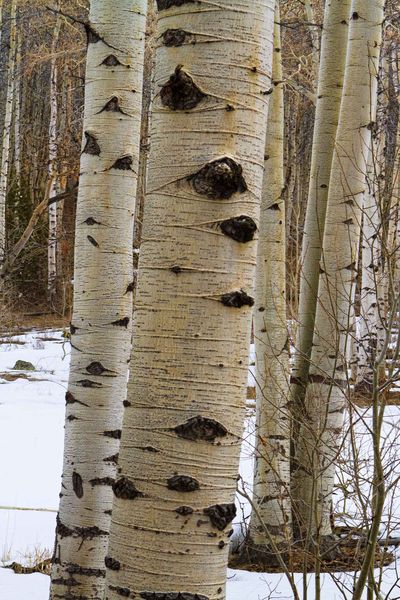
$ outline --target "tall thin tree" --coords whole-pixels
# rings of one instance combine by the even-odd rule
[[[144,45],[147,4],[146,0],[93,0],[87,25],[88,45],[83,142],[75,240],[74,307],[71,329],[71,365],[66,404],[64,466],[53,563],[51,598],[79,598],[96,599],[102,597],[105,579],[104,561],[108,540],[112,502],[112,485],[115,476],[123,409],[126,396],[127,372],[131,342],[132,254],[133,223],[139,156]]]
[[[319,279],[318,298],[304,413],[299,435],[295,492],[296,511],[302,530],[322,537],[331,533],[330,515],[335,471],[335,461],[340,445],[347,379],[349,334],[353,332],[353,307],[357,268],[361,216],[369,142],[369,130],[374,119],[374,101],[377,90],[378,61],[383,21],[383,0],[352,0],[344,86],[330,178]]]

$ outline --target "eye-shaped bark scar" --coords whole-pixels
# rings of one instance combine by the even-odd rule
[[[231,218],[220,223],[220,229],[225,235],[240,243],[246,243],[254,239],[254,235],[257,230],[257,226],[252,218],[244,215]]]
[[[175,427],[174,430],[177,435],[182,438],[195,441],[201,440],[205,441],[212,442],[218,437],[223,437],[227,435],[227,429],[222,424],[215,420],[205,417],[199,415],[190,419],[186,422]]]
[[[230,157],[224,157],[208,163],[196,173],[188,177],[188,181],[190,182],[197,193],[212,199],[228,199],[235,193],[244,193],[248,188],[245,180],[242,174],[242,166]]]
[[[190,110],[197,106],[202,99],[207,97],[195,83],[190,75],[183,70],[181,65],[178,65],[168,81],[163,86],[160,92],[160,96],[163,106],[170,108],[172,110]]]

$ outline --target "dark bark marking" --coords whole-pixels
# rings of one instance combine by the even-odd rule
[[[204,509],[203,512],[209,517],[212,524],[214,526],[220,531],[224,530],[227,525],[233,520],[236,515],[236,507],[234,503],[228,504],[214,505]]]
[[[192,78],[186,72],[182,70],[182,66],[178,65],[168,81],[161,89],[160,94],[162,104],[172,110],[189,110],[194,108],[206,96],[194,82]]]
[[[55,585],[60,585],[68,587],[72,587],[81,585],[77,580],[72,577],[68,578],[69,579],[61,577],[52,580],[52,584]]]
[[[279,203],[276,202],[271,205],[267,207],[267,210],[272,210],[277,211],[275,210],[280,210],[280,206]]]
[[[97,221],[92,217],[88,217],[84,222],[86,225],[90,226],[97,225],[101,225],[101,223]]]
[[[82,379],[84,380],[79,380],[76,382],[78,386],[79,385],[80,385],[85,388],[101,388],[103,384],[86,379]]]
[[[108,437],[116,439],[121,439],[121,430],[113,430],[109,431],[104,431],[103,435],[107,437]]]
[[[125,294],[131,292],[133,292],[135,288],[135,282],[131,282],[127,287]]]
[[[69,421],[79,420],[78,419],[77,417],[73,415],[69,415],[67,418],[68,422]]]
[[[131,406],[131,402],[127,401],[129,400],[124,400],[123,402],[123,406],[125,407],[129,407]]]
[[[130,321],[130,318],[127,316],[123,318],[112,322],[111,321],[111,325],[117,326],[121,326],[127,328]]]
[[[209,598],[203,595],[199,594],[195,594],[187,592],[143,592],[139,595],[145,600],[209,600]]]
[[[114,54],[110,54],[105,58],[101,64],[106,66],[109,67],[115,67],[122,64],[119,60]]]
[[[86,371],[92,375],[99,376],[103,374],[104,372],[108,371],[100,362],[96,361],[95,361],[91,363],[86,367]]]
[[[177,47],[182,46],[185,42],[190,40],[193,36],[189,33],[181,29],[169,29],[164,32],[163,36],[163,42],[165,46],[170,47]]]
[[[351,271],[357,272],[357,266],[355,261],[345,267],[344,268]]]
[[[90,527],[80,527],[70,528],[62,523],[58,514],[56,519],[57,527],[57,535],[61,537],[78,537],[84,539],[93,539],[100,536],[108,536],[108,532],[104,531],[100,529],[96,526]]]
[[[168,489],[183,492],[192,492],[199,489],[200,487],[199,483],[196,479],[186,475],[175,475],[167,480],[167,485]]]
[[[193,3],[200,0],[157,0],[157,6],[159,11],[165,10],[175,6],[179,7],[185,4],[192,3]]]
[[[348,218],[350,219],[346,219],[344,222],[343,220],[343,224],[350,225],[354,224],[353,218]]]
[[[114,484],[115,480],[113,478],[107,477],[103,477],[105,478],[94,478],[90,480],[89,481],[89,482],[93,487],[102,485],[107,486],[111,486]]]
[[[93,245],[98,248],[99,246],[98,242],[91,236],[89,235],[87,235],[87,238],[89,242]]]
[[[122,477],[114,483],[113,487],[113,491],[116,497],[122,499],[129,500],[133,500],[139,497],[143,497],[143,493],[140,492],[130,480],[125,477]]]
[[[71,323],[70,324],[70,334],[73,335],[75,334],[78,328]]]
[[[227,293],[221,296],[221,303],[227,307],[240,308],[244,306],[250,306],[250,307],[254,305],[254,299],[246,294],[243,290],[239,290],[241,291],[236,291]]]
[[[226,545],[224,541],[222,539],[218,544],[218,548],[221,549],[223,549],[225,546]]]
[[[105,509],[104,514],[111,516],[112,514],[112,510],[110,509],[106,510]]]
[[[130,589],[111,585],[109,585],[109,590],[114,591],[116,594],[122,596],[120,597],[124,597],[129,598],[131,593]]]
[[[73,489],[75,493],[75,494],[78,498],[82,498],[84,494],[83,487],[83,481],[81,475],[75,471],[74,471],[72,475],[72,479]]]
[[[352,13],[351,18],[354,20],[358,20],[359,16],[358,11],[357,13],[356,11]]]
[[[71,392],[67,391],[66,394],[65,398],[66,400],[66,405],[77,403],[87,407],[88,405],[76,399]]]
[[[118,463],[119,453],[117,453],[115,454],[110,456],[103,459],[103,462],[107,462],[116,464]]]
[[[87,44],[100,42],[101,38],[100,36],[90,24],[86,22],[84,25],[87,37]]]
[[[118,112],[122,114],[127,115],[126,114],[122,109],[120,106],[120,101],[118,97],[117,96],[113,96],[105,105],[99,112],[99,114],[105,111],[108,112]]]
[[[175,512],[183,516],[187,516],[194,513],[194,509],[188,506],[181,506],[177,508],[176,507]]]
[[[105,578],[106,574],[106,571],[102,569],[99,569],[83,567],[77,564],[71,563],[66,567],[66,571],[72,575],[73,574],[83,575],[88,577]]]
[[[133,161],[133,160],[132,156],[128,155],[126,155],[116,160],[114,164],[110,167],[119,170],[128,170],[133,171],[132,167]]]
[[[145,451],[155,453],[159,453],[160,451],[154,447],[150,446],[147,446],[142,448],[144,452]]]
[[[120,562],[113,558],[109,556],[106,556],[105,559],[105,566],[109,569],[115,571],[119,571],[121,567],[121,566]]]
[[[86,139],[86,143],[83,150],[83,153],[87,153],[87,154],[95,156],[99,156],[101,154],[101,150],[96,137],[88,132],[86,130],[84,134]]]
[[[220,222],[220,228],[225,235],[240,243],[246,243],[253,240],[255,232],[257,231],[257,227],[253,219],[244,215],[243,215]]]
[[[214,442],[217,437],[223,437],[227,435],[227,429],[222,424],[215,420],[205,417],[199,415],[190,419],[184,423],[177,426],[173,429],[178,436],[182,438],[195,441],[200,440]]]
[[[228,199],[235,193],[243,193],[248,189],[246,182],[242,175],[242,166],[229,157],[224,157],[208,163],[196,173],[188,177],[188,181],[192,183],[194,189],[198,194],[206,196],[212,199]]]
[[[175,265],[170,268],[171,272],[172,272],[176,274],[178,274],[182,272],[182,268],[180,266],[176,265]]]

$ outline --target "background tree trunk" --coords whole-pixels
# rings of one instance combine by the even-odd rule
[[[249,551],[255,546],[269,547],[272,541],[279,546],[287,546],[291,541],[290,466],[289,355],[290,346],[287,327],[286,302],[285,206],[283,196],[284,179],[283,166],[284,115],[279,14],[279,7],[277,3],[275,18],[273,66],[272,75],[273,91],[270,97],[265,154],[265,163],[262,196],[256,278],[255,304],[253,317],[256,360],[256,381],[257,403],[255,465],[253,495],[253,500],[257,505],[263,525],[259,523],[256,516],[252,514],[250,528]],[[268,530],[271,539],[267,539],[265,526]],[[260,311],[260,306],[266,310]]]
[[[321,536],[331,534],[330,516],[336,457],[340,445],[347,378],[347,350],[353,326],[353,306],[357,267],[362,202],[364,191],[370,125],[374,120],[374,106],[377,90],[378,61],[383,17],[383,0],[376,0],[366,3],[361,0],[353,0],[352,4],[344,87],[331,172],[320,271],[317,305],[308,384],[305,401],[305,417],[302,422],[298,445],[297,470],[295,476],[295,493],[296,509],[303,531]]]
[[[256,255],[255,231],[259,219],[268,96],[271,84],[272,45],[274,0],[242,0],[238,5],[222,0],[211,11],[196,3],[158,0],[159,15],[155,76],[156,97],[153,102],[148,179],[135,314],[132,366],[121,443],[118,477],[114,486],[113,515],[107,565],[107,598],[117,600],[123,595],[195,600],[222,600],[225,596],[226,569],[231,522],[235,514],[234,500],[244,413]]]
[[[87,29],[88,39],[84,132],[76,226],[74,286],[74,309],[71,327],[71,368],[66,403],[65,446],[61,498],[57,526],[51,589],[51,598],[77,598],[97,599],[102,597],[105,579],[105,560],[112,504],[112,486],[116,470],[123,406],[126,396],[127,370],[131,343],[133,222],[139,157],[144,43],[147,4],[145,0],[119,0],[118,4],[111,0],[93,0]]]

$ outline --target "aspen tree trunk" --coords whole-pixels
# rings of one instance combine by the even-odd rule
[[[294,444],[297,437],[297,433],[302,415],[301,409],[307,384],[316,309],[321,253],[332,160],[341,99],[345,66],[348,31],[348,21],[350,13],[350,0],[328,0],[325,5],[325,9],[321,47],[321,52],[313,142],[310,180],[302,247],[297,338],[292,377],[292,387],[295,404],[294,415]]]
[[[89,19],[83,143],[75,238],[74,305],[71,329],[71,366],[66,402],[65,442],[61,497],[54,550],[51,595],[52,599],[102,599],[105,580],[105,558],[108,540],[112,502],[112,485],[115,476],[123,409],[126,396],[127,374],[131,340],[133,223],[138,167],[144,44],[147,2],[142,0],[92,0]]]
[[[204,4],[182,0],[158,0],[159,17],[154,89],[159,90],[153,103],[148,179],[136,301],[131,374],[121,442],[118,475],[114,488],[114,503],[107,565],[106,598],[116,600],[122,596],[149,599],[224,600],[231,520],[235,517],[234,499],[243,426],[256,256],[256,230],[259,217],[268,97],[271,83],[274,0],[221,0],[207,11]]]
[[[304,8],[308,24],[312,45],[313,66],[314,74],[315,87],[317,87],[318,81],[318,77],[320,54],[320,39],[319,35],[318,28],[315,21],[314,10],[310,0],[304,0]]]
[[[14,113],[14,166],[18,188],[20,187],[21,179],[21,145],[20,124],[21,82],[21,52],[22,38],[21,34],[17,34],[16,63],[15,86]],[[18,214],[16,216],[18,219]]]
[[[386,331],[384,319],[386,311],[385,300],[386,276],[387,266],[382,261],[388,258],[383,256],[382,237],[383,237],[381,196],[378,182],[381,164],[376,152],[383,147],[370,141],[371,148],[367,168],[367,183],[364,193],[361,240],[362,246],[361,306],[357,346],[357,373],[355,389],[355,394],[369,395],[372,402],[372,398],[375,358],[382,350]]]
[[[291,538],[290,465],[289,362],[289,344],[286,313],[285,205],[282,195],[284,184],[283,162],[284,120],[279,8],[277,3],[275,17],[273,65],[273,91],[270,97],[265,154],[265,164],[261,207],[255,293],[255,303],[253,319],[256,357],[256,404],[257,408],[255,464],[253,495],[253,500],[257,505],[262,524],[258,520],[254,513],[251,518],[249,546],[269,547],[272,542],[280,547],[287,546]],[[271,539],[267,539],[265,528],[269,531]]]
[[[297,515],[304,530],[319,536],[331,534],[330,511],[335,471],[335,460],[340,446],[348,367],[346,357],[349,335],[353,327],[353,307],[363,193],[365,188],[365,177],[370,124],[374,117],[371,98],[376,98],[378,62],[383,15],[383,0],[372,0],[367,3],[361,0],[353,0],[352,5],[344,87],[331,172],[321,261],[316,316],[308,384],[305,401],[305,419],[302,424],[298,444],[298,468],[295,474],[295,498]]]
[[[9,50],[7,68],[7,78],[6,105],[2,139],[0,173],[0,267],[5,260],[6,244],[6,230],[5,215],[9,170],[10,161],[9,161],[12,120],[12,112],[14,101],[15,77],[15,65],[16,25],[17,0],[12,0],[10,16],[11,20]]]
[[[48,174],[50,181],[50,197],[54,196],[59,192],[57,167],[58,143],[58,129],[57,125],[58,117],[58,102],[57,98],[58,90],[58,73],[57,56],[56,54],[61,25],[61,20],[57,17],[56,23],[54,28],[51,49],[50,84],[50,111],[49,134],[49,159]],[[49,207],[48,261],[48,289],[49,299],[52,300],[55,292],[56,279],[57,275],[57,205],[52,203]]]

